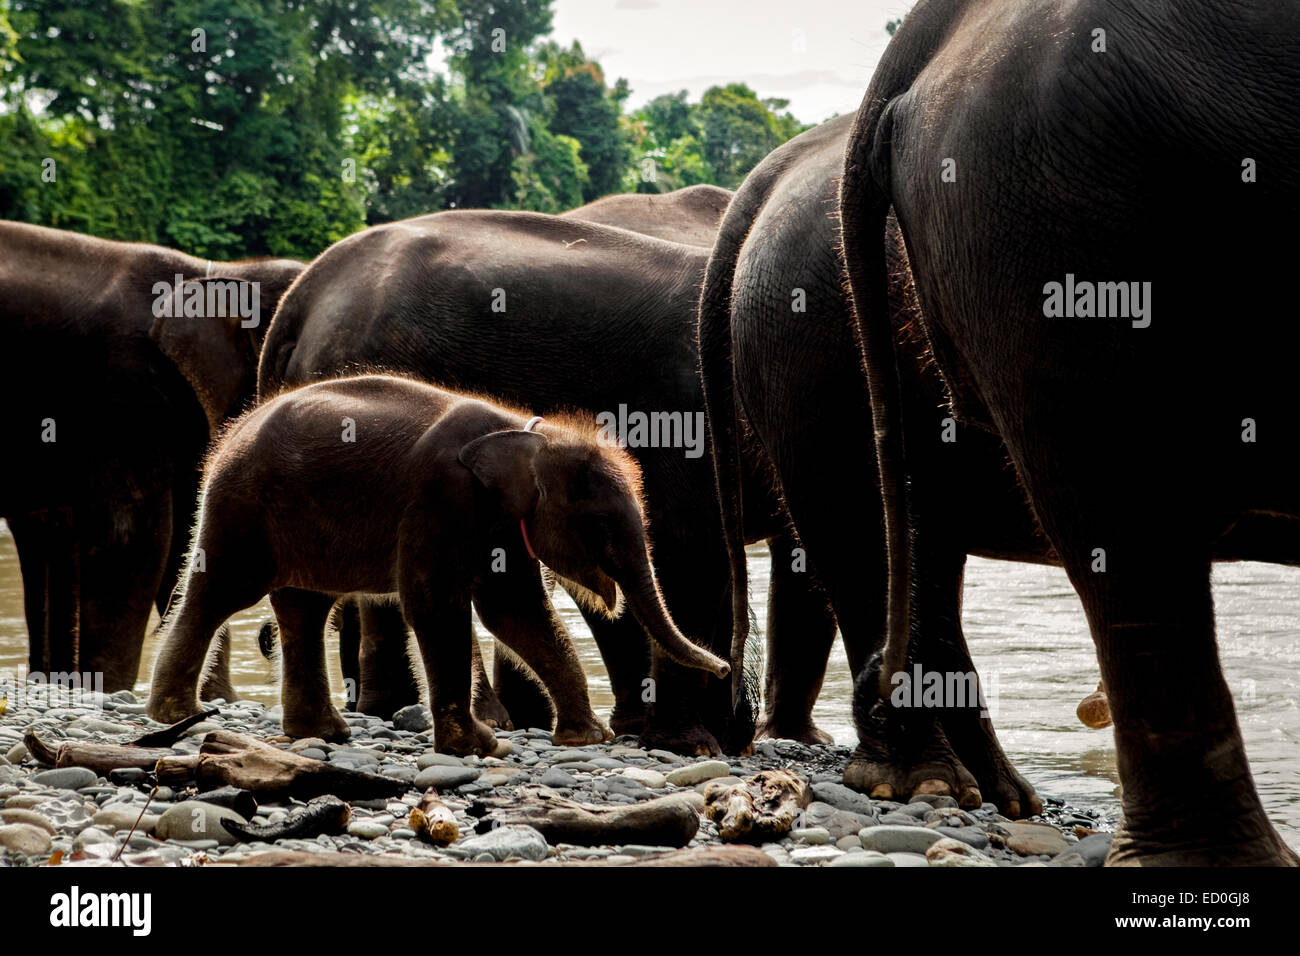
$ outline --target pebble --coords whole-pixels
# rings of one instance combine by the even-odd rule
[[[550,851],[545,839],[535,828],[519,824],[508,824],[491,830],[487,833],[467,838],[457,844],[458,848],[474,856],[486,855],[489,860],[503,861],[511,857],[536,861],[544,860]]]
[[[831,867],[891,867],[895,865],[894,861],[882,854],[865,852],[847,852],[825,864]]]
[[[899,853],[923,854],[932,844],[943,838],[940,834],[927,828],[889,825],[881,825],[862,829],[859,834],[862,846],[868,850],[875,850],[886,854]]]
[[[1006,840],[1008,848],[1023,856],[1051,855],[1053,857],[1066,851],[1070,848],[1059,830],[1049,824],[1041,823],[1013,822],[1000,825],[1010,833]]]
[[[79,767],[65,767],[40,772],[32,775],[31,779],[33,783],[53,789],[74,790],[95,785],[98,779],[98,775],[94,771]]]
[[[731,775],[731,768],[729,764],[718,760],[708,760],[680,767],[670,772],[667,776],[667,782],[674,786],[683,787],[692,786],[712,779]]]
[[[954,839],[965,843],[978,850],[982,850],[988,847],[989,841],[987,833],[978,827],[948,827],[942,826],[934,828],[936,833],[940,834],[947,839]]]
[[[830,843],[830,832],[822,827],[809,827],[811,828],[794,829],[790,830],[790,837],[795,840],[812,845],[826,844]]]
[[[45,830],[39,827],[24,823],[0,825],[0,846],[12,852],[22,853],[28,856],[39,856],[50,853],[52,845],[51,835]]]
[[[388,825],[372,820],[355,820],[348,825],[347,832],[352,835],[368,839],[372,839],[388,835]]]
[[[241,842],[221,826],[221,821],[228,819],[241,824],[247,824],[247,820],[232,810],[192,799],[178,804],[167,809],[160,817],[153,830],[156,836],[165,840],[216,840],[219,845],[229,846]],[[142,835],[137,831],[136,837]]]
[[[552,788],[572,788],[576,786],[577,782],[573,776],[566,771],[553,767],[543,773],[539,781],[541,785]]]
[[[423,704],[412,704],[398,710],[393,716],[392,723],[395,729],[417,733],[429,730],[433,727],[433,721],[432,714],[429,708]]]
[[[967,843],[946,837],[939,840],[926,850],[925,857],[931,866],[940,867],[995,867],[996,863]]]
[[[435,751],[430,751],[420,755],[417,759],[417,768],[423,770],[435,766],[462,767],[466,766],[462,759],[453,755],[440,753]]]
[[[622,771],[622,776],[629,778],[652,790],[661,789],[667,786],[667,777],[660,772],[646,768],[630,767]]]
[[[793,862],[802,864],[825,863],[846,855],[844,852],[834,847],[822,845],[798,847],[788,854]]]
[[[0,811],[0,824],[14,824],[21,823],[36,826],[46,831],[52,835],[56,832],[56,827],[48,819],[32,810],[21,808],[7,808]]]
[[[18,764],[27,759],[29,755],[25,744],[20,742],[11,747],[5,754],[5,758],[11,763]]]
[[[1113,833],[1095,833],[1080,840],[1051,860],[1054,864],[1064,866],[1076,866],[1099,867],[1103,865],[1111,845]]]
[[[892,852],[885,855],[892,862],[895,867],[928,867],[930,864],[924,855],[919,853],[905,852]]]
[[[483,772],[476,768],[461,766],[455,767],[435,764],[422,769],[415,777],[413,783],[416,789],[423,790],[431,787],[439,789],[452,789],[461,785],[476,781]]]
[[[829,782],[814,783],[811,788],[817,800],[840,810],[872,816],[876,816],[876,810],[870,798],[841,784]]]

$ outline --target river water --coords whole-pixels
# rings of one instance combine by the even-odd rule
[[[1043,793],[1082,806],[1110,810],[1118,807],[1118,777],[1111,731],[1085,728],[1075,717],[1076,704],[1097,685],[1098,669],[1082,609],[1062,570],[1054,568],[970,558],[966,576],[964,626],[1003,747],[1024,776]],[[1214,583],[1221,660],[1235,701],[1257,787],[1270,816],[1291,845],[1300,847],[1300,569],[1254,563],[1216,565]],[[0,521],[0,676],[24,673],[27,648],[17,556],[7,528]],[[271,612],[266,601],[233,620],[232,677],[242,695],[268,703],[278,702],[275,668],[256,651],[256,632]],[[845,654],[837,642],[814,716],[817,724],[842,744],[855,744],[851,713],[852,687]],[[556,603],[574,636],[587,672],[592,702],[599,714],[613,703],[601,658],[575,607],[558,591]],[[767,549],[758,545],[750,550],[751,589],[759,621],[764,621],[768,573]],[[138,692],[145,686],[158,646],[155,636],[147,640]],[[336,654],[329,654],[333,683],[341,698],[342,681]]]

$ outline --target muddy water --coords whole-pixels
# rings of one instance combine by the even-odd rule
[[[1117,806],[1118,777],[1111,732],[1089,730],[1073,714],[1078,701],[1097,685],[1097,665],[1081,607],[1061,570],[972,558],[967,571],[964,622],[975,663],[987,686],[990,706],[1003,746],[1024,775],[1043,792],[1083,806]],[[1293,846],[1300,846],[1300,569],[1243,563],[1216,567],[1214,586],[1223,667],[1234,695],[1256,783],[1269,814]],[[0,521],[0,675],[25,671],[26,641],[17,558],[8,530]],[[270,703],[278,701],[274,669],[256,650],[256,631],[270,612],[265,602],[235,618],[232,663],[234,683],[246,696]],[[851,712],[852,687],[843,648],[836,644],[814,717],[841,744],[855,743]],[[560,592],[556,600],[578,643],[597,712],[604,712],[613,703],[601,659],[575,607]],[[760,603],[767,591],[766,549],[750,549],[751,592]],[[153,637],[146,644],[139,691],[145,685],[158,645]],[[335,689],[343,687],[336,655],[330,656]]]

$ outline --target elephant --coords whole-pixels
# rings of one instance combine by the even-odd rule
[[[866,492],[877,481],[873,443],[846,444],[841,438],[872,417],[851,303],[844,285],[835,203],[852,116],[842,116],[804,133],[771,153],[744,182],[723,221],[701,294],[700,331],[703,381],[725,526],[736,526],[740,483],[722,478],[736,469],[738,422],[756,437],[814,575],[830,596],[855,678],[882,643],[887,576],[880,497]],[[947,571],[925,598],[934,618],[926,638],[945,651],[944,672],[974,675],[959,616],[965,555],[1059,565],[1008,465],[1007,452],[995,435],[947,416],[942,383],[920,348],[899,366],[909,374],[906,392],[917,432],[939,437],[912,450],[913,459],[926,457],[916,472],[938,476],[924,544],[933,566]],[[905,753],[888,753],[888,740],[875,739],[875,724],[859,727],[859,749],[849,764],[846,782],[880,796],[906,798],[919,789],[948,792],[970,807],[989,799],[1010,817],[1039,812],[1041,801],[1001,750],[990,721],[965,707],[938,712],[930,734],[948,741],[943,750],[927,738],[929,761],[912,767]],[[826,740],[810,720],[835,630],[816,635],[803,628],[800,641],[769,642],[761,735]],[[1300,555],[1294,535],[1281,539],[1276,525],[1239,523],[1214,545],[1214,560],[1264,560],[1296,565]],[[895,337],[918,320],[918,307],[906,252],[893,217],[885,222],[888,304]],[[744,592],[744,542],[732,540],[729,549]],[[1104,694],[1089,695],[1089,723],[1104,721]],[[837,448],[836,468],[825,467],[824,448]]]
[[[106,692],[133,687],[151,609],[164,610],[177,578],[192,517],[201,460],[211,435],[254,394],[257,355],[271,309],[304,265],[279,259],[217,264],[157,246],[108,241],[72,232],[0,221],[0,285],[8,328],[6,372],[0,395],[7,412],[0,426],[0,442],[13,462],[0,473],[0,510],[13,532],[23,577],[31,672],[101,674]]]
[[[316,383],[282,393],[232,423],[209,455],[191,560],[179,605],[167,621],[147,711],[156,720],[173,723],[201,710],[195,691],[208,644],[221,622],[270,593],[284,660],[284,731],[291,736],[344,740],[349,727],[330,701],[322,638],[330,608],[344,594],[397,595],[403,617],[417,635],[428,676],[437,750],[454,754],[494,754],[494,731],[471,714],[471,604],[497,638],[513,648],[548,687],[557,709],[556,742],[581,745],[609,740],[613,732],[593,715],[577,654],[543,587],[539,561],[576,584],[589,607],[609,615],[625,605],[664,651],[683,665],[726,677],[730,665],[683,637],[666,611],[650,562],[639,493],[640,471],[629,454],[599,439],[590,418],[542,420],[522,411],[395,376],[358,376]]]
[[[1110,0],[1008,5],[972,0],[921,0],[900,26],[870,82],[845,151],[840,206],[844,252],[867,375],[889,560],[886,641],[879,666],[865,669],[855,685],[855,711],[906,744],[913,717],[887,705],[891,676],[915,665],[930,669],[929,600],[938,572],[930,560],[936,480],[928,436],[909,412],[904,354],[889,320],[886,233],[891,206],[907,248],[921,311],[915,331],[941,373],[952,417],[986,428],[1002,440],[1037,521],[1083,603],[1109,699],[1122,789],[1123,818],[1107,857],[1108,865],[1298,865],[1300,860],[1273,830],[1254,787],[1232,700],[1217,657],[1209,572],[1217,541],[1233,528],[1285,540],[1300,517],[1292,455],[1300,434],[1287,408],[1298,337],[1288,286],[1289,250],[1275,240],[1300,214],[1300,119],[1293,109],[1300,95],[1300,9],[1256,0],[1231,5],[1153,0],[1138,8]],[[1249,330],[1223,319],[1249,315]]]
[[[732,196],[731,191],[720,187],[702,184],[678,189],[664,194],[627,193],[610,195],[561,214],[561,218],[576,219],[625,229],[645,235],[694,246],[709,248],[713,246],[720,221],[725,213]]]
[[[259,395],[272,396],[284,387],[365,369],[408,373],[443,387],[489,393],[548,415],[567,408],[599,415],[666,413],[683,427],[675,448],[625,435],[642,470],[657,573],[671,614],[682,630],[709,648],[728,646],[727,564],[721,544],[711,464],[704,448],[703,413],[694,330],[695,299],[709,251],[591,223],[520,211],[451,211],[371,228],[331,247],[314,261],[278,309],[264,344],[259,370]],[[586,615],[610,673],[615,702],[611,723],[617,733],[640,733],[643,744],[690,753],[738,752],[751,742],[755,689],[747,688],[735,707],[730,689],[659,659],[648,661],[646,639],[633,620],[605,621]],[[404,689],[405,654],[379,654],[374,647],[405,648],[404,625],[379,609],[363,607],[361,660],[359,710],[377,714],[411,700],[378,697],[388,686]],[[787,524],[760,483],[746,496],[748,540],[783,539]],[[773,544],[773,553],[789,553],[790,544]],[[815,611],[827,615],[824,598]]]

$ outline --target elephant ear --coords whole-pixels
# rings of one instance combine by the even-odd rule
[[[459,453],[459,461],[468,468],[484,486],[500,494],[503,509],[509,518],[522,518],[532,511],[538,500],[539,492],[534,466],[535,457],[547,440],[542,434],[519,430],[502,430],[485,435],[466,444]]]
[[[208,317],[183,315],[183,297],[172,302],[172,314],[156,317],[150,331],[150,338],[182,374],[192,389],[208,421],[210,433],[214,435],[227,418],[237,413],[245,400],[252,396],[255,385],[257,351],[247,329],[243,328],[239,316]],[[230,281],[220,278],[188,280],[181,289],[186,291],[191,284],[209,281]]]

